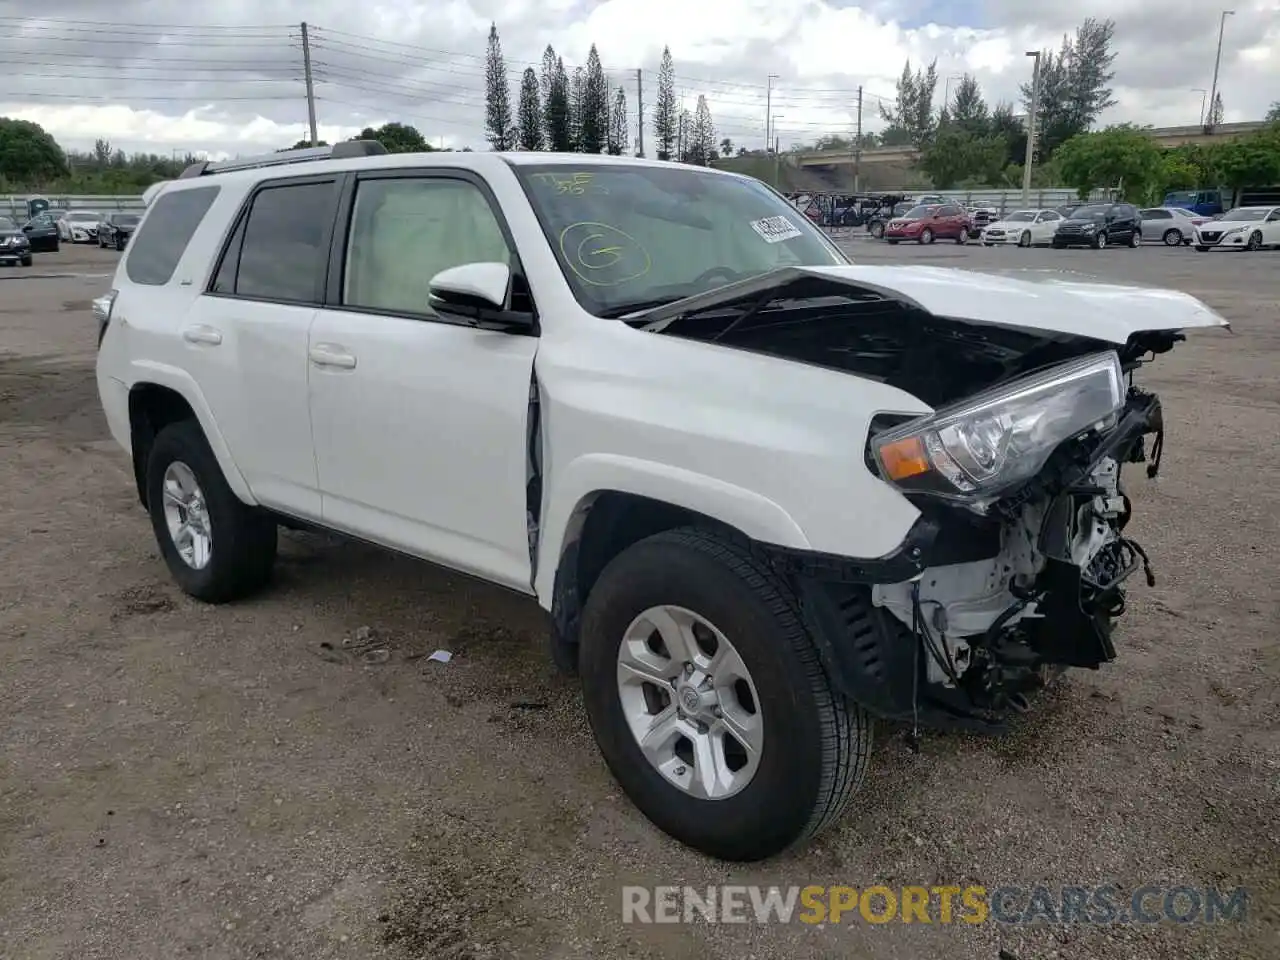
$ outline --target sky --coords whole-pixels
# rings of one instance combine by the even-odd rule
[[[1102,120],[1162,126],[1196,124],[1212,80],[1221,6],[1201,0],[699,0],[342,0],[226,0],[214,5],[167,0],[27,0],[0,4],[0,61],[9,67],[0,94],[0,115],[37,121],[66,148],[88,150],[99,137],[128,152],[195,153],[215,158],[259,153],[291,145],[308,130],[300,21],[308,19],[319,134],[330,142],[391,120],[415,125],[435,146],[484,148],[484,56],[489,25],[496,22],[510,74],[513,104],[521,72],[551,43],[572,70],[595,42],[611,83],[626,89],[634,149],[638,68],[641,72],[648,143],[661,51],[668,44],[675,61],[677,93],[692,110],[699,95],[706,95],[719,136],[751,148],[763,147],[767,112],[784,146],[855,129],[857,88],[864,88],[863,129],[881,128],[880,103],[891,104],[903,63],[938,62],[939,96],[965,71],[976,76],[989,102],[1017,100],[1019,85],[1031,77],[1029,50],[1053,48],[1087,16],[1110,17],[1117,23],[1114,106]],[[1280,0],[1233,0],[1234,14],[1226,18],[1219,83],[1227,121],[1259,120],[1280,93]],[[27,5],[39,7],[40,17],[13,15]]]

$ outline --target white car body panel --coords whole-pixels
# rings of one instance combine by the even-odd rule
[[[128,388],[145,381],[172,387],[190,402],[233,489],[246,503],[261,503],[532,594],[549,610],[556,569],[578,509],[604,490],[647,496],[704,513],[771,544],[863,558],[884,556],[899,546],[919,511],[866,467],[864,454],[870,421],[880,411],[924,415],[932,408],[907,392],[872,380],[771,356],[668,336],[587,314],[575,299],[509,163],[582,163],[581,157],[453,153],[350,159],[173,181],[164,192],[209,186],[222,188],[166,285],[145,287],[126,281],[131,243],[117,268],[119,298],[98,358],[99,382],[113,435],[128,447]],[[541,328],[538,339],[447,325],[198,294],[206,286],[227,232],[248,190],[265,178],[401,167],[471,170],[485,178],[505,215],[537,305]],[[943,317],[1082,335],[1120,345],[1135,331],[1225,325],[1225,320],[1185,293],[1052,279],[1031,280],[933,267],[831,266],[801,272],[876,291]],[[535,559],[531,559],[526,518],[526,452],[530,383],[535,372],[539,390],[542,454],[542,501]],[[326,351],[355,357],[354,367],[319,369],[313,356]]]

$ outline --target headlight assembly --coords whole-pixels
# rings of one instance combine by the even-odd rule
[[[966,502],[986,501],[1037,474],[1059,444],[1091,430],[1113,426],[1125,401],[1124,375],[1116,352],[1110,351],[1062,364],[1002,386],[880,434],[872,440],[872,451],[883,478],[903,489]]]

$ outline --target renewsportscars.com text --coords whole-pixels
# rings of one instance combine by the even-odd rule
[[[793,886],[789,888],[727,885],[702,888],[667,886],[622,888],[622,919],[624,923],[676,923],[839,924],[843,923],[1008,924],[1122,924],[1239,922],[1245,920],[1248,898],[1245,888],[1223,891],[1209,887],[1145,885],[1127,894],[1119,884],[1094,887],[942,886]]]

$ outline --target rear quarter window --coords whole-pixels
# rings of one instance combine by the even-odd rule
[[[193,235],[221,188],[212,186],[168,191],[156,198],[136,235],[130,243],[125,266],[127,276],[132,282],[147,285],[164,285],[170,280]]]

